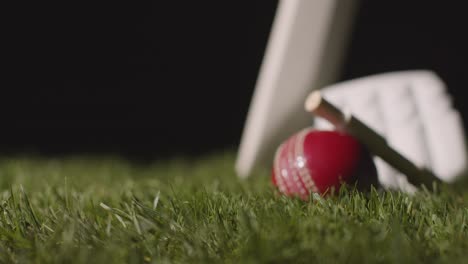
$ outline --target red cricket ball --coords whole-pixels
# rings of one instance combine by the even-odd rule
[[[287,195],[297,196],[303,199],[308,199],[310,192],[314,192],[324,194],[329,193],[333,187],[337,191],[343,183],[353,184],[357,181],[358,188],[364,189],[378,184],[376,169],[371,156],[364,146],[360,144],[358,140],[346,133],[335,131],[320,131],[309,128],[296,133],[279,146],[275,154],[272,175],[273,184],[279,188],[280,192]]]

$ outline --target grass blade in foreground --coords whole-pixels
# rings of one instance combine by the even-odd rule
[[[367,194],[342,189],[338,196],[325,199],[313,195],[308,203],[276,195],[270,185],[269,172],[257,171],[265,177],[252,177],[246,181],[239,181],[232,170],[234,159],[232,154],[197,160],[181,160],[144,166],[113,158],[72,158],[60,160],[33,158],[4,159],[0,161],[0,262],[9,263],[40,262],[101,263],[194,263],[225,262],[230,263],[261,262],[348,263],[465,262],[468,246],[468,193],[443,186],[438,195],[423,191],[413,197],[398,193],[373,191]]]

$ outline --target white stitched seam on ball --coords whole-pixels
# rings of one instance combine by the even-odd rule
[[[306,132],[306,130],[302,130],[297,136],[294,147],[294,156],[296,160],[294,161],[295,175],[295,181],[300,190],[301,194],[305,194],[309,191],[308,190],[303,178],[304,178],[301,172],[301,169],[305,166],[301,166],[297,163],[299,162],[298,160],[299,158],[303,159],[303,150],[302,152],[303,147],[301,142],[303,137]]]
[[[294,147],[293,142],[294,144],[297,138],[297,134],[296,134],[289,140],[288,141],[288,145],[286,149],[287,161],[289,171],[291,175],[288,174],[288,177],[290,177],[290,180],[287,180],[286,183],[288,187],[289,190],[292,191],[294,190],[294,185],[296,182],[297,175],[295,174],[294,165]]]
[[[277,150],[275,156],[274,164],[275,178],[277,185],[281,193],[287,193],[287,190],[284,181],[283,181],[279,163],[280,161],[280,155],[285,145],[285,143],[284,143],[280,145],[280,146]]]
[[[317,188],[313,179],[312,176],[307,168],[307,166],[306,165],[299,168],[299,174],[307,189],[312,191],[313,192],[318,192],[318,188]],[[296,143],[297,145],[296,147],[297,151],[296,156],[299,156],[304,157],[304,144],[306,136],[314,129],[312,128],[308,128],[310,129],[304,129],[301,133]],[[307,162],[307,160],[304,161]]]

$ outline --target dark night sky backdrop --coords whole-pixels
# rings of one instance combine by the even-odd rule
[[[7,38],[11,46],[7,51],[13,59],[8,65],[9,71],[2,86],[0,154],[32,152],[53,155],[81,153],[111,153],[140,158],[158,158],[181,154],[188,155],[201,154],[227,148],[235,148],[239,140],[276,7],[277,1],[240,1],[201,3],[197,1],[186,1],[182,4],[169,1],[146,3],[133,1],[123,4],[116,3],[103,5],[82,3],[22,8],[10,29],[13,35]],[[461,4],[436,2],[432,4],[421,1],[380,1],[362,0],[340,80],[388,71],[423,68],[435,70],[448,85],[456,106],[464,115],[465,125],[468,117],[468,110],[464,97],[468,76],[465,72],[468,55],[466,33],[467,19]]]

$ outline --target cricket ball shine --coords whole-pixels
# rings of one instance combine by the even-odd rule
[[[308,199],[310,193],[313,192],[321,194],[325,194],[329,192],[333,189],[338,190],[343,183],[353,184],[357,181],[358,188],[364,189],[377,184],[377,172],[370,153],[361,145],[359,141],[350,135],[342,132],[334,131],[320,131],[309,128],[296,133],[279,146],[275,154],[272,175],[273,184],[278,187],[279,191],[284,194],[293,196],[297,196],[303,199]]]

